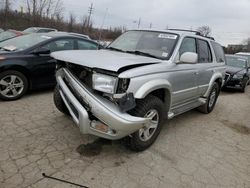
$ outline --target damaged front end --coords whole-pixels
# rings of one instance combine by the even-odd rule
[[[118,79],[118,77],[115,73],[101,70],[93,69],[70,63],[65,63],[65,67],[60,67],[56,74],[57,82],[59,86],[59,92],[75,123],[79,126],[80,130],[83,134],[92,134],[101,137],[113,140],[122,138],[133,133],[148,124],[150,120],[146,118],[135,117],[128,114],[127,111],[135,107],[135,100],[133,94],[129,93],[126,93],[129,83],[129,79]]]

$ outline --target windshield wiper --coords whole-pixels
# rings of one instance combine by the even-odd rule
[[[106,49],[115,50],[113,51],[125,52],[122,50],[117,48],[111,47],[107,47]]]
[[[126,51],[126,53],[132,53],[132,54],[145,56],[159,59],[162,59],[158,57],[149,53],[144,52],[136,50],[137,51]]]

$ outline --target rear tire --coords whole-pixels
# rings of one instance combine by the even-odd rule
[[[148,148],[154,143],[158,136],[161,130],[163,123],[163,119],[164,106],[162,101],[158,98],[150,95],[144,99],[138,101],[136,107],[132,110],[129,113],[134,116],[141,117],[145,117],[152,118],[152,120],[149,125],[148,127],[141,128],[141,129],[129,136],[125,138],[126,140],[126,146],[128,146],[131,150],[136,151],[142,151]]]
[[[69,112],[60,94],[59,90],[59,86],[57,84],[54,90],[54,103],[58,110],[63,113],[67,115],[69,115]]]
[[[207,102],[203,105],[197,108],[200,112],[207,114],[213,111],[215,105],[217,101],[218,96],[220,91],[219,85],[216,81],[213,85],[209,95],[207,99]]]
[[[20,72],[12,70],[8,70],[1,73],[0,74],[0,98],[3,100],[7,101],[11,101],[19,99],[27,92],[29,85],[28,81],[24,74],[23,74]]]

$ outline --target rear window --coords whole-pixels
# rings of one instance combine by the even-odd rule
[[[215,53],[216,59],[217,62],[220,63],[224,63],[225,61],[225,56],[224,51],[221,45],[215,42],[211,42],[213,48]]]

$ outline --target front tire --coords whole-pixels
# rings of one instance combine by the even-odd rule
[[[126,144],[131,150],[136,151],[142,151],[148,148],[154,143],[160,132],[162,127],[163,122],[163,118],[164,106],[162,101],[158,98],[150,95],[144,99],[137,102],[137,106],[132,110],[129,113],[134,116],[141,117],[146,117],[151,119],[151,120],[150,124],[145,127],[142,128],[136,132],[126,138]]]
[[[198,108],[199,111],[203,113],[207,114],[213,111],[215,105],[217,101],[218,96],[220,91],[219,85],[216,81],[213,85],[209,95],[206,103],[203,105],[199,107]]]
[[[8,70],[10,71],[5,71],[1,73],[0,74],[0,97],[2,100],[9,101],[16,100],[20,98],[27,92],[28,88],[28,81],[24,74],[23,74],[20,72],[12,70]]]
[[[57,84],[54,90],[54,94],[53,99],[54,97],[54,103],[57,109],[61,112],[67,115],[68,115],[70,114],[60,94],[59,90],[59,86]]]

